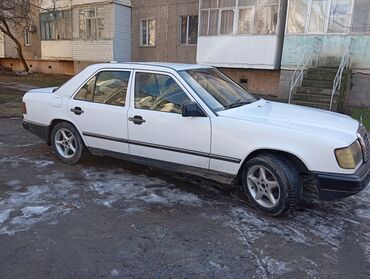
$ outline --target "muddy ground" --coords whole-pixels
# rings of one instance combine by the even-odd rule
[[[65,165],[56,160],[51,150],[37,138],[22,129],[18,118],[2,118],[0,125],[0,278],[332,278],[368,278],[370,274],[370,187],[356,196],[335,202],[307,202],[293,215],[283,218],[272,218],[264,216],[251,207],[238,190],[228,191],[216,183],[199,178],[136,165],[108,158],[94,158],[86,163],[75,166]]]

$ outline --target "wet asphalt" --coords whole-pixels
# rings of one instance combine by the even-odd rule
[[[252,208],[240,191],[226,189],[215,182],[192,176],[137,165],[109,158],[95,157],[82,164],[70,166],[57,161],[51,150],[36,137],[23,130],[19,119],[2,118],[0,122],[0,278],[370,278],[370,187],[353,197],[334,202],[305,202],[297,212],[284,218],[267,217]]]

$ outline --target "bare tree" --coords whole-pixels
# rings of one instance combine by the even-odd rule
[[[22,44],[21,44],[17,35],[22,34],[26,28],[31,25],[33,12],[36,6],[30,2],[34,0],[0,0],[0,31],[6,35],[15,43],[18,55],[21,62],[23,66],[25,71],[28,72],[29,68],[25,60],[22,49]]]

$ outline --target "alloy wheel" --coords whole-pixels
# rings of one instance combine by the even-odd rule
[[[254,165],[248,170],[247,175],[247,183],[248,189],[251,195],[256,202],[260,205],[266,208],[271,208],[275,207],[278,203],[280,199],[280,191],[279,184],[275,176],[265,167],[261,165]]]
[[[63,157],[67,159],[72,158],[75,154],[77,149],[76,140],[74,136],[68,129],[62,128],[57,131],[55,135],[55,146],[59,154]]]

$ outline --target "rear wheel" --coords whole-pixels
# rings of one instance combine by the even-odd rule
[[[302,183],[297,169],[287,160],[284,157],[273,154],[261,154],[249,160],[244,167],[242,180],[244,189],[249,199],[254,206],[268,215],[278,216],[286,212],[293,212],[299,203],[300,203],[302,195]]]
[[[65,163],[70,164],[75,164],[79,162],[85,155],[86,151],[82,140],[76,128],[71,124],[67,122],[62,122],[57,124],[54,128],[52,132],[51,139],[53,149],[56,155],[59,159]]]

